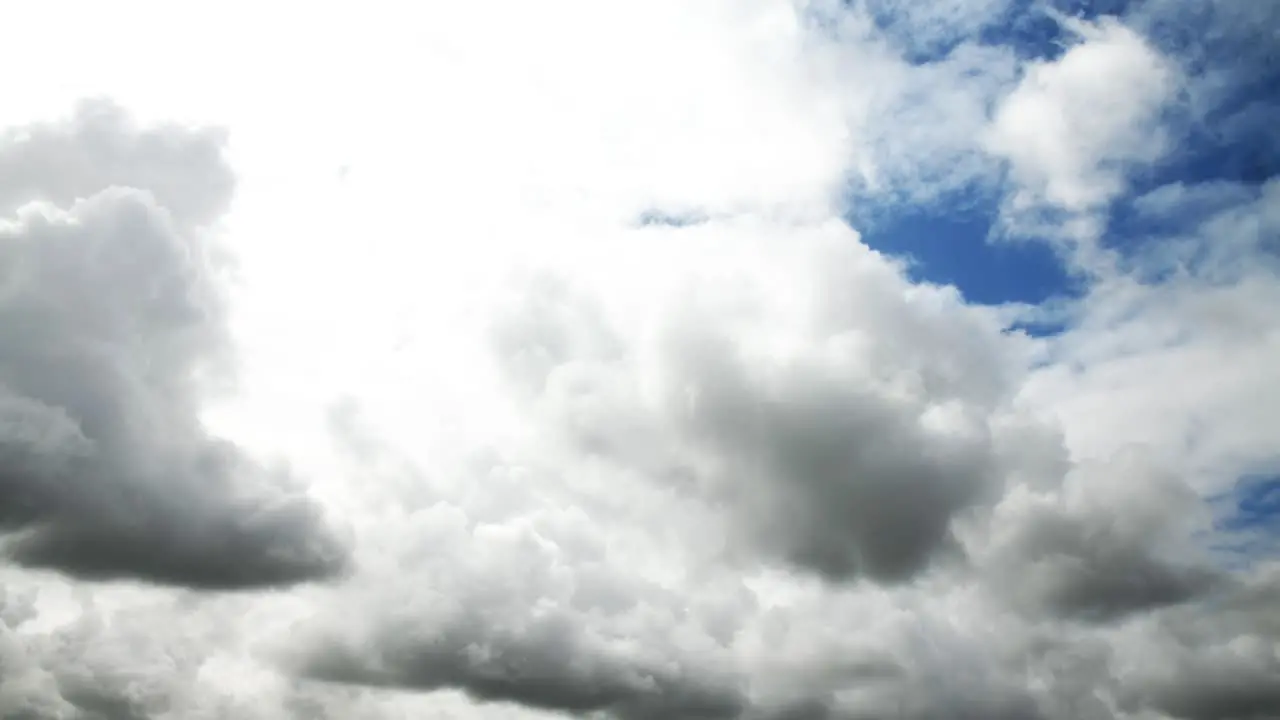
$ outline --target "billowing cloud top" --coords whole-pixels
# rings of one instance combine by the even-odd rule
[[[994,719],[1245,720],[1280,717],[1280,506],[1280,102],[1270,48],[1280,17],[1268,3],[1194,7],[1179,2],[1065,3],[748,0],[317,6],[303,17],[234,3],[213,13],[139,1],[125,8],[31,6],[12,26],[34,29],[0,46],[0,64],[33,69],[9,91],[0,135],[0,718],[101,720],[455,717],[746,720]],[[56,30],[89,62],[40,64]]]
[[[318,508],[304,498],[286,471],[259,464],[232,443],[209,436],[199,419],[201,391],[225,370],[228,344],[224,301],[217,283],[218,265],[207,242],[208,224],[227,207],[234,182],[220,154],[220,134],[171,128],[137,131],[116,106],[94,101],[80,106],[69,122],[9,130],[0,142],[0,163],[6,170],[0,205],[15,214],[0,227],[0,277],[5,291],[0,323],[4,341],[0,354],[0,515],[6,555],[23,566],[52,568],[85,578],[131,577],[205,588],[231,588],[290,583],[329,575],[341,568],[342,550],[321,523]]]

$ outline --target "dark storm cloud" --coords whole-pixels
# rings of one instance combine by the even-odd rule
[[[1158,688],[1158,694],[1152,701],[1152,706],[1174,717],[1189,720],[1269,720],[1280,715],[1280,673],[1275,669],[1245,672],[1217,668],[1201,667],[1192,675],[1178,679],[1177,683]]]
[[[344,552],[286,469],[263,466],[232,444],[209,436],[198,417],[203,384],[222,377],[230,360],[225,311],[210,248],[197,230],[228,204],[232,185],[216,134],[166,129],[138,132],[110,105],[83,106],[73,121],[9,132],[0,143],[0,206],[7,208],[35,196],[44,200],[0,221],[0,524],[4,553],[16,562],[88,578],[126,577],[207,588],[232,588],[289,583],[332,575],[342,567]]]

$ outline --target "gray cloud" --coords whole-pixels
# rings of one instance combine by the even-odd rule
[[[1280,625],[1274,609],[1280,600],[1280,565],[1271,562],[1223,587],[1194,604],[1164,612],[1149,619],[1138,642],[1131,644],[1129,666],[1122,669],[1119,697],[1127,711],[1150,708],[1183,720],[1258,720],[1280,716]]]
[[[713,719],[740,717],[748,701],[722,644],[679,595],[637,578],[606,557],[597,537],[585,536],[575,545],[573,527],[555,531],[553,517],[529,526],[481,522],[442,502],[416,515],[412,546],[431,549],[408,575],[369,586],[370,594],[357,592],[301,646],[286,650],[288,664],[305,677],[326,682],[421,691],[457,690],[482,703],[504,703],[577,715],[599,713],[621,720],[653,720],[670,717]],[[548,512],[572,515],[571,508]]]
[[[1195,518],[1198,499],[1179,479],[1152,466],[1140,451],[1132,450],[1106,462],[1085,463],[1074,467],[1058,490],[1043,495],[1021,489],[1004,498],[992,521],[996,525],[994,553],[984,559],[987,572],[993,573],[995,591],[1016,604],[1060,617],[1092,621],[1111,621],[1133,613],[1186,602],[1212,589],[1224,576],[1209,566],[1205,558],[1179,552],[1176,540],[1188,531],[1187,518]]]
[[[223,678],[217,668],[241,660],[246,637],[236,619],[255,614],[254,601],[247,595],[222,595],[211,598],[188,598],[176,602],[158,589],[133,587],[127,604],[110,592],[80,593],[78,607],[57,607],[58,603],[43,603],[39,609],[28,612],[29,598],[0,595],[0,717],[39,720],[157,720],[182,717],[197,720],[264,720],[385,717],[355,692],[301,686],[298,682],[277,677],[266,668],[254,666],[251,678]],[[28,586],[19,579],[13,585]],[[14,614],[27,616],[15,621]]]
[[[995,426],[1012,381],[1011,360],[994,319],[964,308],[958,298],[942,288],[921,288],[910,300],[903,295],[907,283],[894,265],[857,244],[856,236],[846,229],[812,244],[822,266],[778,267],[778,276],[796,284],[807,301],[800,317],[772,318],[763,288],[701,282],[696,301],[670,309],[649,344],[623,342],[635,329],[616,326],[592,297],[555,280],[532,282],[518,311],[502,315],[496,325],[494,346],[503,371],[580,450],[610,458],[665,482],[683,474],[712,502],[729,508],[741,547],[837,579],[907,580],[932,562],[960,550],[950,527],[956,514],[996,492],[1009,469]],[[798,351],[763,360],[757,339],[786,332]],[[655,402],[638,385],[645,372],[657,375],[667,397]],[[656,358],[656,370],[641,366],[642,358]]]
[[[86,578],[126,577],[209,588],[231,588],[289,583],[328,576],[342,568],[344,552],[287,469],[261,465],[234,445],[208,435],[199,418],[200,393],[225,377],[230,364],[225,305],[217,284],[218,268],[198,227],[227,205],[232,184],[215,135],[168,129],[136,132],[114,108],[97,104],[83,108],[72,123],[10,132],[0,144],[0,154],[13,157],[19,170],[3,188],[6,201],[22,200],[28,190],[71,205],[64,208],[46,201],[29,205],[0,228],[0,477],[0,521],[5,555],[23,565],[52,568]],[[97,152],[112,161],[75,165],[71,158],[95,158]],[[158,183],[157,189],[117,187],[137,180]]]
[[[951,516],[974,501],[990,478],[981,447],[948,447],[918,427],[919,416],[875,391],[854,389],[844,380],[797,368],[786,372],[772,384],[750,375],[739,361],[714,346],[700,353],[694,340],[681,347],[689,382],[699,395],[691,429],[728,463],[734,486],[727,489],[755,543],[795,564],[839,580],[863,575],[885,581],[903,580],[921,571],[949,542]]]
[[[64,207],[113,186],[136,188],[152,193],[159,205],[184,224],[201,225],[217,220],[228,208],[235,183],[234,175],[221,156],[226,132],[215,128],[192,128],[174,125],[138,127],[129,115],[108,99],[94,99],[80,102],[71,116],[61,120],[11,128],[0,132],[0,166],[6,170],[0,178],[0,214],[6,215],[28,202],[45,201]]]
[[[1188,669],[1187,675],[1169,684],[1155,687],[1151,705],[1172,716],[1189,720],[1266,720],[1280,715],[1280,675],[1274,666],[1267,668],[1227,668],[1222,666],[1208,667],[1202,665]]]
[[[6,619],[0,623],[0,708],[6,717],[30,718],[34,720],[150,720],[164,710],[174,688],[191,681],[194,668],[188,660],[172,653],[173,647],[138,634],[130,638],[135,652],[144,647],[156,655],[144,661],[133,660],[128,667],[112,667],[101,662],[119,649],[105,631],[103,619],[97,611],[87,609],[76,620],[53,631],[33,633],[24,627],[35,613],[19,621]],[[168,678],[145,677],[139,671],[146,662],[155,663],[146,669],[152,672],[167,664]],[[8,609],[14,599],[0,597],[0,608]]]
[[[604,712],[621,720],[654,720],[671,717],[711,720],[740,717],[746,702],[740,691],[729,685],[700,682],[697,671],[608,658],[583,646],[584,639],[571,617],[561,617],[512,632],[487,626],[493,621],[481,617],[454,623],[425,639],[406,627],[387,629],[396,636],[380,640],[375,655],[359,655],[333,647],[319,651],[305,670],[309,676],[330,682],[366,684],[424,691],[458,689],[481,702],[506,702],[533,708],[578,714]]]

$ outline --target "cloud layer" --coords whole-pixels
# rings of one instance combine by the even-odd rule
[[[1275,506],[1280,444],[1280,185],[1266,57],[1242,49],[1261,40],[1268,13],[1150,1],[1111,12],[990,0],[917,3],[766,0],[598,4],[573,0],[546,5],[317,8],[305,21],[237,5],[191,20],[132,6],[171,32],[153,33],[104,15],[76,39],[90,66],[50,64],[13,89],[0,150],[0,717],[116,720],[442,717],[751,720],[1002,718],[1010,720],[1255,720],[1280,715],[1280,573]],[[929,281],[932,265],[1029,245],[1048,248],[1072,286],[1045,288],[1043,305],[976,303],[967,289]],[[965,258],[922,236],[878,246],[876,224],[911,214],[981,218],[987,245]],[[7,64],[39,46],[18,35],[0,51]],[[57,12],[32,7],[25,27],[57,26]]]

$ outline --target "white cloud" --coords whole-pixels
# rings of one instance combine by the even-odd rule
[[[1052,341],[1053,362],[1035,373],[1024,392],[1060,417],[1073,451],[1081,458],[1105,458],[1131,444],[1149,445],[1169,466],[1178,467],[1200,492],[1223,492],[1243,474],[1274,472],[1277,468],[1275,411],[1280,375],[1275,359],[1279,349],[1275,315],[1267,310],[1278,301],[1277,267],[1274,252],[1268,247],[1280,227],[1278,187],[1273,181],[1253,197],[1211,215],[1182,234],[1151,245],[1133,259],[1138,277],[1125,276],[1099,285],[1081,304],[1074,330]],[[1168,276],[1164,282],[1151,283],[1152,277]]]
[[[1068,26],[1080,39],[1055,60],[1033,64],[1026,69],[1017,88],[1001,101],[984,141],[991,152],[1007,160],[1015,186],[1006,211],[1014,233],[1055,235],[1049,223],[1035,217],[1046,209],[1065,211],[1069,217],[1097,213],[1126,189],[1127,174],[1136,165],[1157,159],[1168,147],[1159,121],[1161,108],[1173,99],[1180,83],[1177,69],[1139,35],[1113,19],[1094,24],[1072,23]],[[1085,223],[1093,235],[1100,231],[1096,221]],[[1086,235],[1073,240],[1097,240]]]

